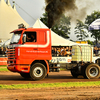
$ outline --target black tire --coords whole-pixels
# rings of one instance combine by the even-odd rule
[[[46,68],[43,64],[39,63],[35,63],[35,64],[31,66],[30,71],[30,75],[31,77],[34,81],[44,79],[46,75]]]
[[[76,70],[72,69],[71,71],[71,75],[75,78],[77,78],[79,75]]]
[[[20,75],[24,78],[30,78],[30,74],[28,73],[20,73]]]
[[[83,77],[86,78],[87,78],[86,75],[85,71],[87,66],[90,64],[84,64],[82,67],[81,72]]]
[[[84,68],[84,72],[83,76],[88,79],[98,79],[100,76],[100,69],[99,65],[95,64],[90,64]]]

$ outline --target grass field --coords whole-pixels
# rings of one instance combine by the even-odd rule
[[[0,67],[7,67],[7,65],[0,65]]]
[[[24,89],[35,88],[39,88],[52,87],[81,87],[94,86],[100,86],[100,81],[95,81],[97,82],[74,82],[74,85],[73,82],[61,83],[50,83],[36,84],[30,84],[32,83],[26,84],[19,84],[15,85],[17,84],[7,85],[1,85],[0,83],[0,89]]]
[[[7,66],[6,65],[2,65],[1,67],[0,65],[0,72],[3,71],[8,71]]]

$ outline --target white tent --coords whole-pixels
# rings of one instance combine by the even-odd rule
[[[8,40],[1,43],[0,42],[0,47],[7,47],[10,43],[11,39],[8,39]]]
[[[9,40],[5,41],[3,45],[1,46],[6,47],[10,44],[11,39],[7,39]]]
[[[0,47],[4,45],[3,44],[6,42],[0,42]]]
[[[78,44],[77,43],[70,41],[69,40],[62,37],[58,35],[51,30],[51,34],[52,46],[70,46]],[[33,28],[49,28],[47,26],[42,23],[38,18],[37,20],[33,26]]]
[[[29,26],[21,17],[16,10],[16,8],[13,9],[11,6],[9,2],[9,0],[8,0],[8,4],[5,4],[7,3],[3,0],[0,0],[0,39],[4,41],[10,39],[11,38],[11,34],[9,34],[10,32],[18,28],[18,24],[19,24],[23,23],[27,28]]]

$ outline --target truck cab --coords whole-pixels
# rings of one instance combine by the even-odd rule
[[[10,45],[9,44],[7,55],[8,53],[8,59],[7,64],[8,64],[7,66],[8,70],[12,71],[13,72],[17,72],[21,74],[21,76],[25,77],[26,78],[30,77],[34,80],[39,80],[44,78],[49,71],[49,67],[48,60],[51,60],[52,57],[51,52],[51,33],[49,29],[32,28],[20,28],[18,29],[13,31],[10,33],[14,35],[12,36],[11,40]]]

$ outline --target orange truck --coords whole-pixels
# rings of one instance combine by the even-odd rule
[[[7,65],[8,70],[12,71],[13,72],[18,72],[20,73],[22,77],[28,78],[30,77],[34,80],[38,80],[43,79],[46,75],[47,74],[49,73],[49,67],[48,60],[51,60],[52,56],[51,55],[51,34],[49,29],[43,29],[27,28],[20,28],[18,29],[13,31],[10,33],[14,33],[13,34],[10,44],[8,48],[8,53],[7,51],[8,56]],[[27,37],[31,38],[31,34],[33,34],[35,38],[35,40],[34,42],[30,41],[27,42]]]
[[[77,77],[78,75],[82,75],[87,78],[90,79],[95,78],[99,78],[100,76],[100,61],[99,57],[93,57],[93,49],[89,46],[81,46],[75,45],[77,46],[72,46],[72,57],[65,57],[59,56],[53,57],[51,51],[52,47],[51,40],[51,33],[50,29],[36,28],[26,28],[20,27],[20,28],[11,32],[13,35],[11,39],[10,45],[9,45],[7,53],[8,55],[7,66],[8,70],[13,71],[11,72],[16,72],[20,73],[21,76],[25,78],[30,78],[34,80],[40,80],[45,78],[45,77],[50,71],[54,72],[59,72],[60,66],[64,65],[65,64],[66,69],[70,70],[73,77]],[[96,63],[98,64],[93,64]]]

